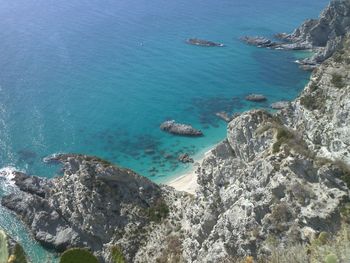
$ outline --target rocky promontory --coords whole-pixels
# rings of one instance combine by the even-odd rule
[[[263,110],[252,110],[238,115],[228,123],[226,138],[207,153],[196,171],[198,188],[193,196],[166,186],[156,184],[128,169],[121,168],[98,158],[83,155],[69,154],[56,155],[45,160],[62,163],[64,174],[49,180],[15,172],[14,181],[18,190],[0,200],[2,204],[21,218],[35,238],[44,245],[59,251],[72,247],[88,248],[103,262],[112,262],[113,254],[127,262],[182,262],[197,263],[228,262],[315,262],[349,262],[350,208],[350,40],[344,36],[331,57],[326,59],[312,74],[310,81],[297,99],[273,114]],[[346,28],[349,11],[349,1],[337,0],[331,3],[319,20],[307,23],[292,36],[279,35],[289,41],[306,40],[300,43],[316,45],[313,34],[328,36],[323,43],[336,41]],[[171,132],[193,133],[193,127],[171,121],[163,123],[164,130]],[[317,33],[321,28],[328,29],[321,33]],[[337,32],[332,31],[333,26],[337,27]]]
[[[312,57],[299,61],[302,67],[308,70],[313,69],[325,60],[334,54],[336,50],[342,47],[342,43],[350,29],[350,2],[347,0],[332,0],[326,9],[322,13],[318,19],[310,19],[306,21],[291,34],[281,33],[275,35],[276,41],[260,36],[256,37],[251,37],[247,36],[242,38],[243,41],[251,45],[263,47],[287,50],[312,50],[316,53]]]
[[[50,161],[58,162],[63,165],[63,176],[59,176],[49,180],[16,172],[14,180],[20,191],[6,196],[1,200],[1,204],[13,211],[26,223],[34,237],[44,246],[60,252],[72,247],[89,248],[103,262],[109,262],[113,251],[117,248],[128,262],[134,262],[138,250],[147,244],[148,232],[154,227],[158,227],[159,222],[168,217],[172,218],[173,203],[168,203],[168,195],[181,197],[181,194],[173,193],[128,169],[120,168],[98,158],[83,155],[63,154],[46,159]],[[178,226],[174,225],[168,224],[168,231]],[[163,238],[167,239],[167,234],[163,234]]]

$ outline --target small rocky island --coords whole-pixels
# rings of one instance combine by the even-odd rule
[[[161,130],[168,132],[172,134],[184,136],[191,136],[196,137],[203,136],[203,134],[201,130],[198,130],[194,128],[190,125],[186,124],[176,123],[175,120],[170,120],[172,121],[166,121],[161,124],[160,127]]]
[[[207,47],[224,47],[224,44],[200,39],[195,38],[191,38],[187,40],[186,43],[193,45]]]

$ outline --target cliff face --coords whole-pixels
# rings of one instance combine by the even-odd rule
[[[327,8],[321,14],[319,19],[308,20],[304,23],[291,34],[283,37],[284,39],[289,41],[300,47],[309,48],[316,48],[316,54],[311,58],[306,61],[319,63],[330,57],[338,47],[339,48],[347,32],[349,32],[350,26],[350,0],[332,0]]]
[[[326,54],[322,60],[333,54],[315,70],[308,85],[298,98],[286,108],[274,114],[259,110],[253,110],[242,114],[231,121],[228,126],[226,139],[213,149],[197,170],[199,188],[195,196],[178,192],[169,187],[159,186],[127,169],[121,169],[97,158],[80,155],[60,155],[49,159],[63,164],[63,176],[48,180],[17,173],[14,180],[19,190],[2,199],[1,203],[20,216],[38,241],[61,252],[68,247],[88,247],[104,262],[112,262],[113,250],[122,253],[126,262],[236,262],[235,257],[251,255],[257,258],[268,258],[276,249],[281,250],[293,244],[307,244],[323,232],[337,232],[344,219],[344,208],[349,202],[350,167],[350,43],[348,39],[350,1],[334,0],[317,20],[308,21],[292,34],[282,36],[296,45],[318,47],[318,54]]]
[[[168,192],[166,188],[162,190],[159,186],[129,170],[119,168],[97,158],[80,155],[59,155],[49,160],[62,163],[64,175],[50,180],[25,175],[21,173],[17,173],[14,180],[20,190],[2,199],[2,204],[17,213],[29,227],[35,238],[44,245],[58,251],[62,251],[70,247],[86,247],[92,250],[104,262],[110,262],[113,248],[118,248],[122,253],[127,261],[132,262],[139,248],[147,243],[148,234],[155,225],[165,217],[173,218],[171,212],[169,216],[169,209],[174,210],[175,202],[167,205],[167,195],[172,195],[172,200],[182,197],[182,194]],[[178,226],[168,225],[168,231]],[[168,236],[164,233],[164,239]]]
[[[344,41],[345,48],[339,51],[330,59],[323,63],[313,75],[310,82],[299,98],[288,108],[274,115],[258,110],[246,112],[232,121],[228,126],[227,139],[216,147],[204,161],[198,171],[198,182],[200,186],[196,197],[194,208],[187,213],[192,228],[184,242],[184,256],[187,262],[219,262],[237,255],[243,256],[250,255],[261,257],[271,254],[273,248],[268,240],[275,239],[281,248],[294,243],[305,243],[311,241],[322,231],[333,232],[339,230],[341,218],[340,210],[349,200],[349,191],[345,181],[350,185],[350,131],[349,127],[350,119],[350,50],[349,41]]]

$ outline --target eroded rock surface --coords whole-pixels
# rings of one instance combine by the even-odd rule
[[[170,121],[166,121],[161,124],[160,127],[161,130],[168,132],[172,134],[184,136],[195,136],[193,137],[203,136],[203,132],[194,128],[190,125],[186,124],[178,123],[173,120]]]
[[[255,37],[251,37],[247,36],[242,38],[243,41],[251,45],[270,48],[288,50],[312,50],[316,52],[312,57],[299,61],[301,67],[307,70],[312,70],[329,57],[338,49],[342,47],[342,43],[350,29],[350,2],[347,0],[332,0],[327,8],[322,13],[318,19],[310,19],[306,21],[291,34],[281,33],[274,36],[281,41],[274,41],[261,36]]]

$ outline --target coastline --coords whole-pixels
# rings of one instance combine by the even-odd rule
[[[214,148],[216,144],[207,148],[198,154],[194,157],[194,162],[191,166],[190,170],[176,175],[168,181],[164,182],[164,184],[172,187],[179,191],[181,191],[186,192],[190,194],[195,194],[196,191],[198,187],[197,178],[198,178],[197,174],[197,170],[201,165],[203,161],[212,150]]]

